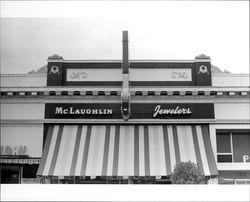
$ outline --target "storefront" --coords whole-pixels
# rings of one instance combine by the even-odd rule
[[[65,60],[57,55],[49,56],[45,74],[37,72],[24,75],[1,75],[1,115],[2,119],[1,134],[1,183],[11,183],[10,177],[15,178],[14,183],[166,183],[170,183],[170,177],[176,164],[180,162],[190,161],[195,163],[201,168],[209,183],[249,183],[250,177],[250,154],[249,95],[249,75],[235,75],[230,73],[216,72],[216,68],[211,66],[210,58],[204,55],[197,56],[194,60],[184,61],[144,61],[128,60],[128,39],[125,31],[123,38],[123,61],[77,61]]]

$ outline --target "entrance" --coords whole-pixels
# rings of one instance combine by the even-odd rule
[[[54,176],[50,177],[42,177],[42,183],[59,184],[171,184],[170,178],[168,177],[163,177],[160,179],[155,179],[157,178],[152,176],[142,177],[135,177],[131,176],[127,178],[119,177],[104,177],[98,176],[94,178],[94,179],[88,176],[89,177],[84,177],[74,176],[76,177],[70,176],[62,176],[60,177]]]
[[[1,166],[1,183],[4,184],[20,184],[21,182],[21,172],[22,168],[19,166]]]

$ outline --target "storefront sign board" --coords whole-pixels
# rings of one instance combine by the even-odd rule
[[[131,114],[130,119],[214,119],[214,105],[211,103],[131,103]],[[104,103],[47,103],[45,106],[45,118],[48,119],[122,119],[121,108],[121,104],[117,103],[110,103],[112,104]]]

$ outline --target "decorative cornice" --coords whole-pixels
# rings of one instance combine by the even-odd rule
[[[196,60],[199,59],[197,60],[204,59],[208,60],[206,59],[210,60],[210,57],[204,54],[201,54],[195,57]]]
[[[1,97],[19,97],[17,96],[26,97],[32,97],[51,96],[56,97],[61,96],[66,97],[79,96],[108,97],[121,96],[121,91],[119,90],[112,91],[106,90],[79,90],[65,90],[61,89],[45,90],[42,91],[34,89],[32,90],[25,89],[21,90],[14,90],[8,89],[10,90],[1,90]],[[202,90],[196,89],[198,90],[177,90],[179,89],[173,90],[168,89],[164,90],[153,90],[155,91],[141,90],[131,91],[130,94],[133,97],[152,97],[173,96],[177,97],[190,96],[221,96],[226,97],[224,96],[237,97],[241,96],[244,97],[250,95],[249,90],[243,89],[236,90],[228,89]]]
[[[60,60],[63,60],[63,57],[56,54],[53,55],[48,57],[48,60],[58,60],[56,59]]]

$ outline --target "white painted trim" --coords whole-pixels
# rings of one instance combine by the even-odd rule
[[[210,185],[214,184],[218,184],[218,179],[216,178],[210,178],[208,181],[209,186]]]
[[[237,99],[233,100],[230,102],[226,102],[222,100],[218,100],[211,97],[193,96],[165,96],[153,97],[151,96],[149,100],[148,98],[150,97],[138,96],[131,96],[131,103],[172,103],[224,103],[222,104],[229,103],[238,103],[240,104],[245,103],[249,103],[249,99]]]
[[[250,87],[246,86],[213,86],[207,87],[201,86],[203,87],[195,86],[166,86],[154,86],[156,87],[151,86],[139,87],[132,87],[134,86],[130,87],[131,91],[249,91],[250,89]]]
[[[113,59],[107,60],[98,60],[92,59],[94,60],[63,60],[63,63],[122,63],[122,60],[111,60]]]
[[[23,104],[40,103],[44,103],[42,104],[49,103],[66,103],[64,102],[71,103],[114,103],[121,103],[121,96],[119,95],[117,96],[111,96],[107,98],[108,97],[100,96],[74,96],[74,99],[66,97],[67,96],[49,96],[42,98],[42,99],[38,97],[34,98],[27,99],[23,98],[15,99],[1,99],[0,103],[3,104],[3,103],[14,104]]]
[[[250,75],[250,74],[246,73],[226,73],[222,72],[220,73],[216,72],[218,73],[212,73],[212,77],[240,77],[238,76],[243,77],[249,77]]]
[[[218,170],[227,170],[231,171],[236,170],[249,170],[250,166],[250,163],[217,163],[217,166]]]
[[[7,92],[8,97],[9,96],[13,96],[13,92]]]
[[[131,97],[131,103],[192,103],[196,104],[201,103],[199,104],[210,103],[214,103],[213,100],[206,100],[205,102],[200,100],[195,99],[191,98],[193,99],[180,99],[180,97],[175,96],[174,96],[171,98],[166,99],[166,96],[165,99],[157,99],[159,98],[150,99],[144,98],[146,99],[136,99],[136,95],[135,97]],[[175,97],[175,99],[173,98]]]
[[[102,91],[117,91],[121,90],[121,87],[114,87],[110,86],[104,87],[94,86],[96,87],[84,86],[80,86],[82,87],[76,86],[77,87],[72,86],[72,87],[65,86],[63,87],[3,87],[2,86],[1,91],[28,91],[26,92],[33,91],[91,91],[95,90]]]
[[[161,96],[155,96],[157,95],[152,96],[144,95],[140,96],[134,95],[133,96],[134,92],[132,92],[131,97],[131,101],[134,102],[161,102],[165,100],[171,102],[171,101],[176,102],[192,102],[197,103],[195,102],[210,103],[221,103],[225,104],[236,103],[242,104],[243,103],[249,103],[249,97],[231,98],[229,97],[217,98],[213,96],[177,96],[173,95]],[[67,100],[76,100],[80,98],[83,99],[90,100],[88,99],[99,100],[102,102],[103,99],[109,100],[112,99],[117,96],[119,97],[121,95],[121,91],[116,91],[118,95],[106,95],[107,94],[111,92],[109,91],[104,91],[105,95],[85,95],[85,91],[80,91],[80,95],[73,95],[73,91],[68,91],[68,95],[60,95],[61,91],[54,91],[56,92],[60,92],[56,94],[58,95],[49,95],[49,91],[43,91],[44,95],[32,95],[32,97],[28,95],[26,96],[17,95],[19,96],[13,96],[12,91],[11,92],[10,90],[9,95],[1,97],[3,98],[0,100],[6,102],[10,100],[12,101],[15,100],[18,102],[25,99],[27,103],[31,101],[29,100],[35,100],[33,101],[40,99],[40,101],[45,100],[53,100],[57,101],[62,99]],[[25,91],[28,92],[35,92],[33,91]],[[92,92],[96,92],[94,91],[92,90]]]
[[[217,163],[217,146],[216,135],[215,124],[209,124],[210,135],[211,145],[213,150],[213,154],[216,161]]]
[[[229,125],[236,124],[245,124],[249,126],[249,124],[250,120],[248,119],[215,119],[216,124],[231,124]]]
[[[193,61],[198,62],[211,62],[210,56],[209,58],[203,58],[205,59],[201,58],[198,58]]]
[[[50,59],[51,58],[47,59],[47,62],[59,62],[63,63],[64,61],[64,59],[62,58],[52,58]]]
[[[3,77],[47,77],[47,73],[29,73],[23,74],[24,73],[20,74],[0,74],[0,78]]]
[[[61,103],[65,102],[70,103],[79,103],[83,102],[92,103],[90,102],[99,103],[105,103],[109,102],[116,103],[121,101],[121,95],[119,91],[117,96],[88,96],[84,95],[68,96],[53,96],[45,95],[41,97],[42,96],[32,96],[34,97],[26,96],[28,97],[23,96],[13,97],[15,96],[7,97],[2,97],[0,101],[0,103],[50,103],[52,102],[57,103]],[[131,99],[131,103],[238,103],[240,104],[245,103],[249,103],[249,99],[243,98],[245,99],[237,99],[233,100],[230,102],[225,102],[222,100],[218,100],[210,98],[195,97],[191,97],[185,96],[186,97],[173,96],[147,97],[140,97],[132,96]],[[230,121],[236,120],[238,124],[239,119],[217,119],[221,124],[226,123],[230,120],[232,120]],[[244,120],[248,120],[249,123],[250,121],[249,119],[248,119],[242,119]],[[49,93],[48,91],[47,94]]]
[[[234,162],[234,155],[233,142],[232,133],[230,130],[230,145],[232,158],[232,162]]]
[[[240,92],[246,92],[250,91],[250,87],[247,86],[243,87],[232,86],[230,87],[215,87],[217,86],[211,87],[196,87],[198,86],[191,87],[179,86],[155,87],[149,86],[151,87],[131,87],[130,85],[130,91],[181,91],[192,91],[190,92],[197,91],[205,91],[203,92],[218,91],[222,92],[226,91],[235,92],[235,91]],[[2,86],[1,91],[48,91],[56,91],[54,90],[61,91],[79,91],[88,90],[99,89],[104,91],[107,90],[112,90],[110,89],[120,90],[121,88],[122,87],[110,86],[105,86],[107,87],[99,86],[65,86],[51,87],[47,86],[39,87],[24,87],[14,86],[12,87],[3,87]]]
[[[217,155],[233,155],[232,151],[231,153],[217,153]]]
[[[237,124],[238,123],[233,124],[229,123],[230,124],[220,124],[216,123],[216,125],[213,125],[215,130],[218,129],[225,129],[229,131],[235,129],[250,129],[250,125],[248,121],[248,124],[241,124],[243,123]]]
[[[139,119],[141,120],[136,119],[125,121],[118,119],[87,119],[89,120],[83,119],[2,119],[1,122],[2,124],[9,123],[48,123],[46,122],[61,123],[108,123],[112,122],[113,123],[134,124],[185,124],[183,123],[188,124],[186,123],[195,124],[199,124],[203,123],[208,124],[223,124],[213,119],[185,119],[187,120],[179,119],[170,119],[162,120],[158,119],[154,120],[150,119]],[[232,121],[228,120],[226,124],[230,125],[227,129],[232,125],[235,124],[242,125],[240,126],[246,125],[245,129],[250,129],[249,126],[249,120],[244,120]],[[237,129],[242,129],[244,128],[237,127]],[[225,124],[225,122],[222,123]]]
[[[214,120],[206,119],[168,119],[164,120],[160,119],[136,119],[125,121],[121,119],[5,119],[0,121],[2,124],[17,123],[66,123],[64,124],[71,123],[100,123],[107,124],[105,123],[123,124],[185,124],[197,124],[206,123],[204,124],[214,123]]]
[[[155,59],[149,60],[145,60],[141,59],[143,60],[129,60],[129,63],[141,63],[143,62],[150,63],[154,62],[152,63],[164,62],[168,63],[170,62],[187,63],[196,63],[194,62],[198,60],[159,60]],[[63,60],[63,63],[122,63],[122,60]],[[200,61],[204,61],[206,60],[202,60]]]
[[[21,74],[16,73],[12,74],[10,73],[2,73],[4,74],[0,74],[0,77],[47,77],[47,73],[19,73]],[[212,73],[212,78],[217,77],[250,77],[250,74],[246,73],[225,73],[221,72],[223,73]],[[139,60],[135,61],[131,61],[135,63],[146,62],[178,62],[182,63],[182,62],[186,63],[187,62],[194,63],[194,61],[190,60],[177,61],[173,60],[165,61],[167,60],[156,60],[148,61]],[[106,63],[104,62],[109,63],[115,62],[115,63],[120,62],[122,61],[117,60],[109,61],[94,61],[87,60],[83,61],[65,61],[62,63],[69,63],[71,62],[78,63],[76,62],[80,63],[84,62],[91,63],[99,63],[97,62]],[[59,61],[55,61],[53,62],[57,62]]]

